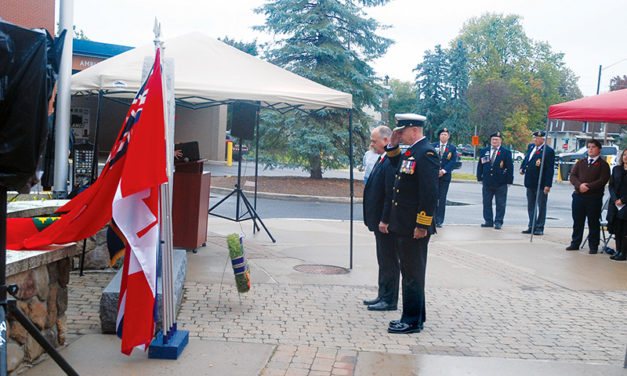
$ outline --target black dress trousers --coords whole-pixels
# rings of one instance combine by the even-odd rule
[[[393,235],[381,233],[378,229],[374,231],[376,242],[377,258],[379,267],[378,282],[378,298],[391,305],[397,305],[399,292],[399,287],[400,271],[399,260],[394,243]]]
[[[395,234],[396,247],[399,253],[400,265],[402,275],[403,307],[401,322],[411,324],[417,323],[422,326],[426,319],[425,290],[425,277],[427,258],[427,252],[430,235],[420,239],[415,239],[410,236]]]

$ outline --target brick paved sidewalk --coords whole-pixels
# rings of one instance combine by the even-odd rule
[[[399,354],[428,354],[504,358],[554,360],[622,365],[627,337],[624,315],[627,310],[627,291],[578,290],[552,282],[528,268],[522,267],[446,242],[436,240],[431,246],[429,256],[432,269],[438,263],[449,266],[454,274],[474,271],[475,275],[489,275],[491,280],[503,281],[490,287],[453,287],[439,282],[427,286],[427,321],[423,332],[412,335],[390,335],[386,330],[388,321],[400,317],[400,312],[370,312],[360,302],[377,294],[373,286],[308,283],[254,282],[251,291],[240,296],[231,283],[198,282],[188,279],[178,317],[179,327],[190,331],[190,336],[213,341],[264,343],[276,345],[275,351],[262,373],[266,375],[353,375],[359,352],[368,351]],[[100,333],[98,305],[102,289],[114,275],[110,272],[87,272],[83,278],[72,272],[69,288],[68,325],[68,341],[87,333]],[[268,265],[269,259],[287,257],[280,249],[272,248],[272,252],[264,254],[249,253],[251,265]],[[204,251],[222,253],[218,248]]]
[[[356,351],[379,351],[388,353],[435,354],[531,359],[587,361],[618,364],[622,361],[626,335],[625,326],[617,326],[627,308],[627,294],[622,292],[576,292],[554,288],[491,290],[432,288],[428,294],[428,320],[422,333],[408,336],[387,334],[387,321],[398,318],[399,312],[369,312],[361,304],[361,299],[374,293],[372,287],[258,284],[248,293],[240,297],[231,286],[223,286],[219,297],[220,284],[204,285],[189,281],[185,286],[185,297],[178,316],[179,327],[189,330],[191,336],[208,340],[268,343],[279,345],[264,373],[268,375],[331,375],[352,374]],[[107,282],[107,273],[88,273],[82,278],[73,273],[70,288],[71,303],[68,315],[68,334],[77,335],[99,332],[98,292]]]

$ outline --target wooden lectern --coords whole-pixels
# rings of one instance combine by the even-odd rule
[[[207,223],[209,206],[210,184],[211,173],[203,171],[204,163],[204,159],[186,162],[176,162],[174,175],[172,213],[173,241],[174,247],[184,248],[191,250],[195,253],[197,248],[205,245],[207,237]]]

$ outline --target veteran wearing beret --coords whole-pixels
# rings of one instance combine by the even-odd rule
[[[524,185],[526,189],[528,216],[529,220],[527,229],[521,232],[526,234],[543,235],[546,216],[546,206],[548,194],[552,186],[554,171],[554,164],[555,154],[553,149],[545,143],[546,132],[542,130],[537,130],[532,134],[533,138],[533,142],[529,145],[520,169],[520,174],[524,174]],[[537,213],[534,223],[534,212]],[[538,192],[538,183],[541,189]]]
[[[439,179],[438,190],[439,194],[437,207],[436,222],[436,227],[441,227],[444,221],[445,214],[446,198],[451,180],[452,171],[454,170],[457,159],[457,152],[456,147],[448,142],[450,135],[448,128],[443,128],[438,131],[438,134],[440,141],[433,144],[433,146],[440,162]]]
[[[435,231],[434,217],[438,198],[438,178],[440,166],[436,152],[424,136],[423,129],[426,117],[415,114],[396,114],[395,118],[397,123],[386,151],[391,164],[396,167],[389,218],[388,231],[393,235],[395,247],[399,256],[402,281],[403,310],[400,320],[392,320],[388,327],[388,333],[416,333],[421,331],[426,317],[424,287],[428,244],[430,237]],[[409,146],[405,152],[401,152],[399,143]]]
[[[482,194],[484,223],[480,227],[493,227],[499,231],[502,227],[505,213],[508,185],[513,183],[513,164],[511,151],[502,146],[502,133],[498,131],[490,135],[490,146],[482,149],[479,154],[480,159],[477,168],[477,180],[482,182]],[[492,203],[493,197],[495,202],[495,215],[493,214]]]

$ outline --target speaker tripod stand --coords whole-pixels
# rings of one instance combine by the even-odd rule
[[[242,139],[239,137],[238,174],[237,183],[232,191],[209,209],[209,214],[215,216],[236,222],[241,222],[247,220],[252,219],[253,223],[253,231],[260,231],[257,221],[259,222],[274,244],[276,241],[265,225],[253,206],[250,202],[241,188],[241,172],[242,150]],[[235,219],[218,214],[213,213],[214,209],[216,208],[228,199],[235,194],[236,197],[236,204]],[[240,209],[240,198],[246,210],[241,213]]]

